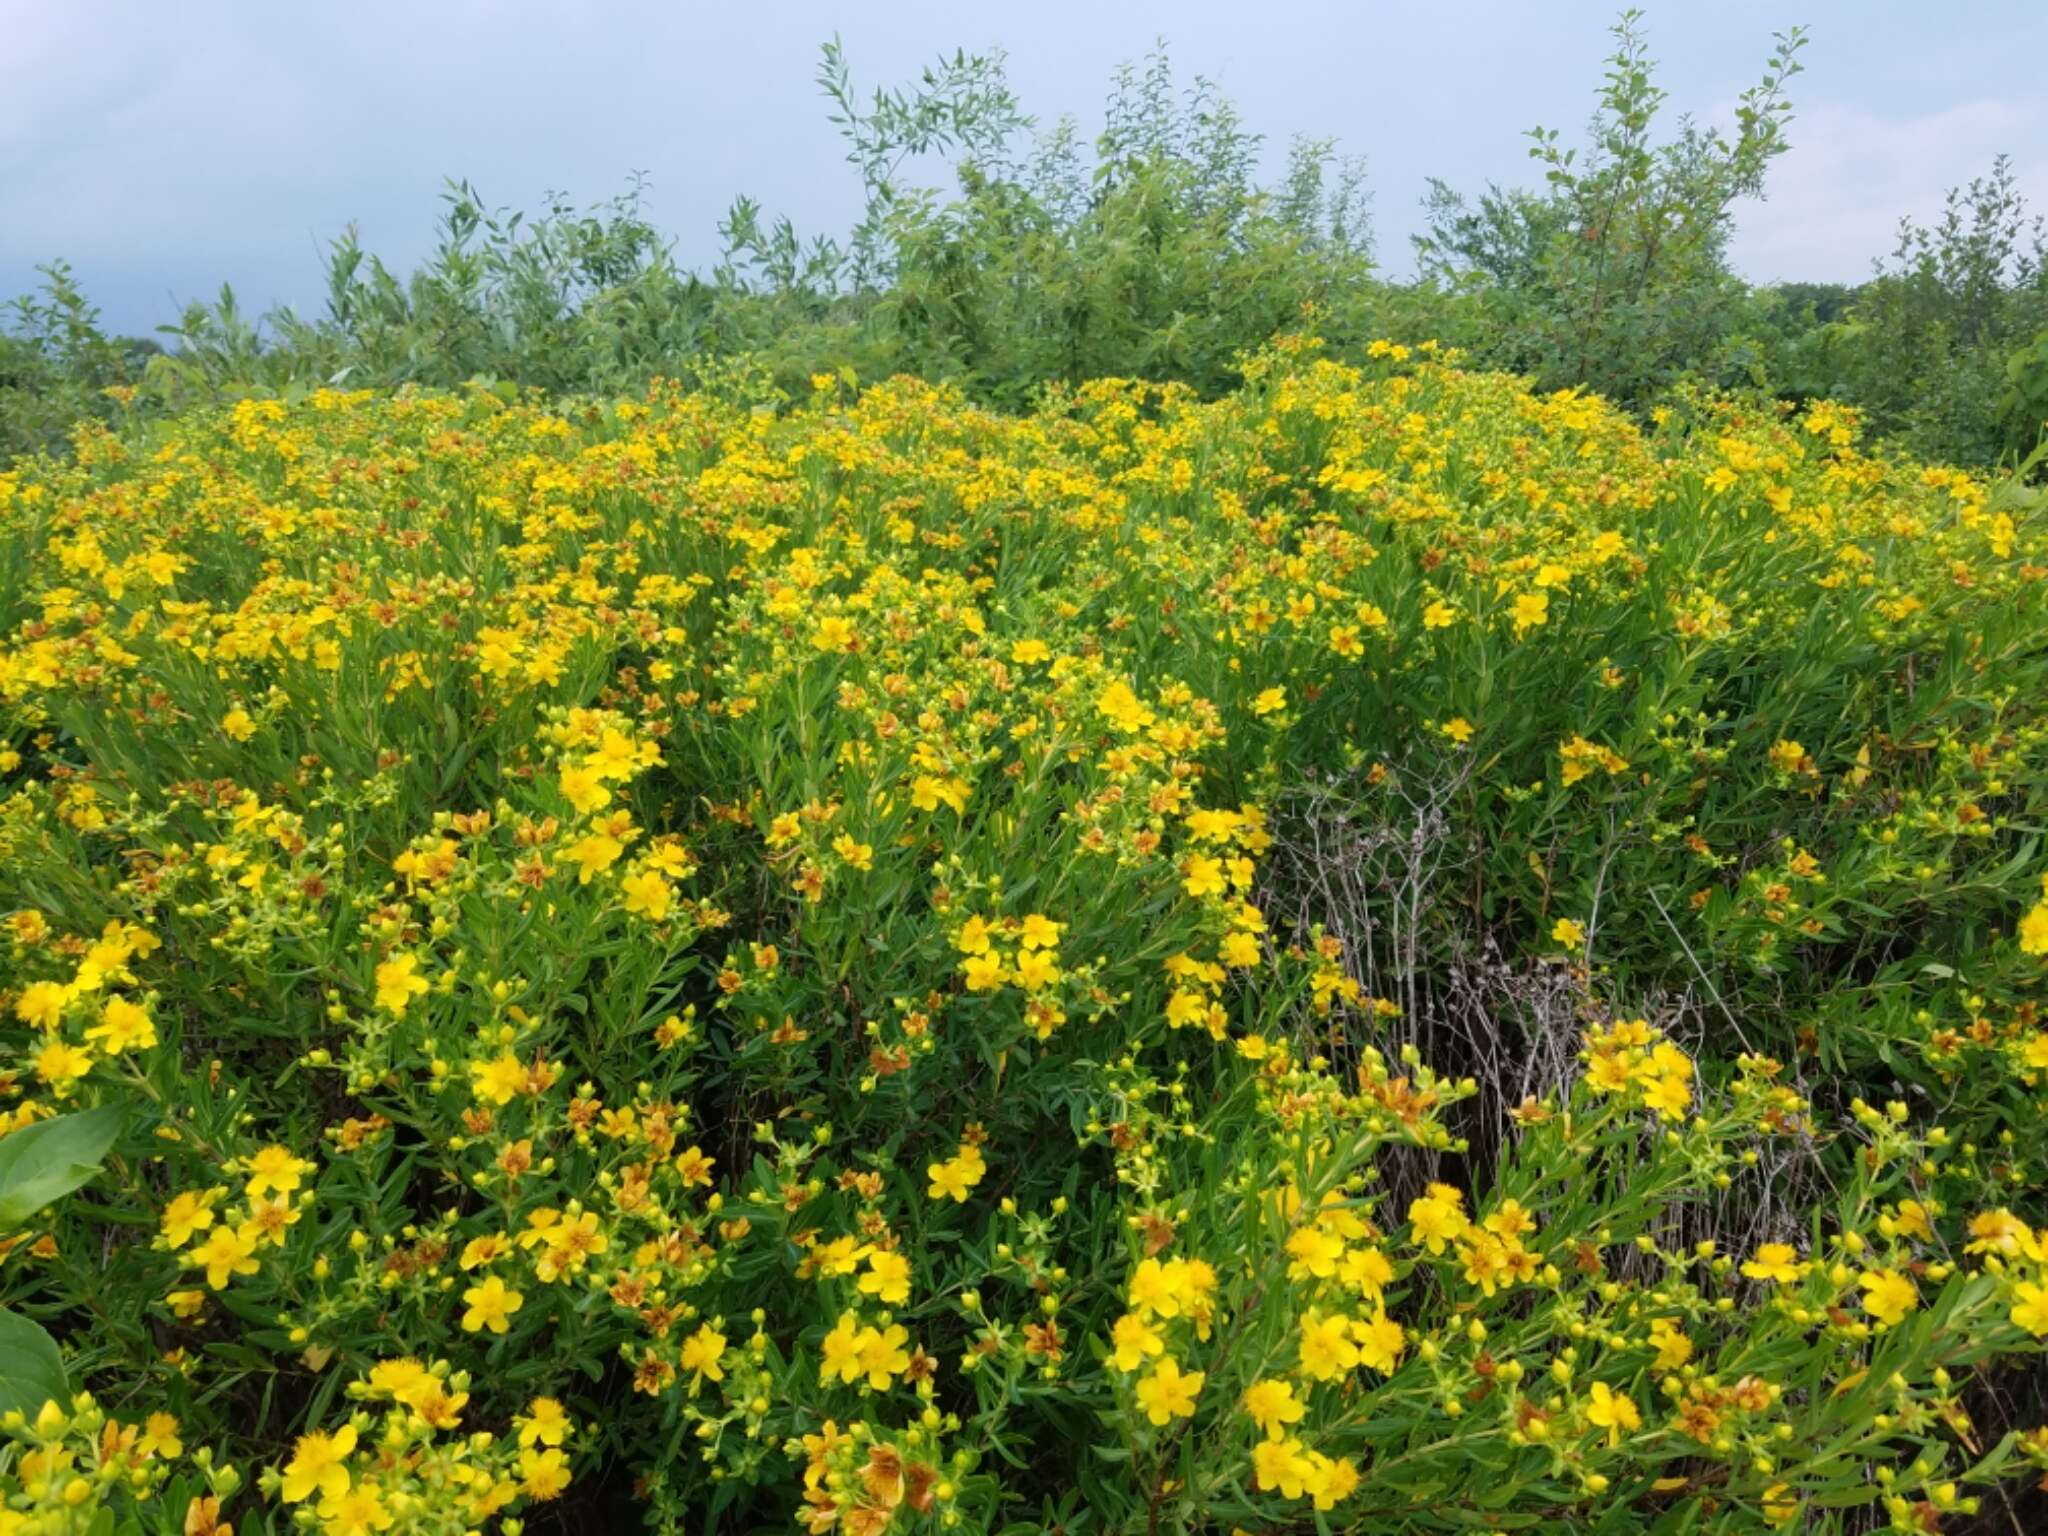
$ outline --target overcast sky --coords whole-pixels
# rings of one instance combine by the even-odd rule
[[[1276,147],[1296,132],[1333,137],[1367,159],[1382,262],[1403,272],[1428,176],[1473,188],[1528,176],[1522,131],[1538,123],[1576,134],[1588,116],[1615,8],[1573,0],[1546,3],[1320,4],[1307,0],[1045,0],[992,7],[924,0],[633,5],[586,0],[333,0],[317,4],[0,0],[0,296],[22,290],[40,261],[68,258],[115,327],[143,331],[229,280],[247,308],[320,303],[320,248],[351,219],[386,261],[407,265],[428,247],[443,176],[468,176],[492,203],[533,206],[549,188],[592,202],[646,171],[651,212],[690,264],[716,255],[715,221],[738,192],[811,231],[845,229],[858,208],[858,188],[813,85],[817,43],[838,31],[860,86],[903,81],[942,50],[1002,46],[1023,105],[1044,123],[1070,112],[1092,137],[1111,70],[1166,37],[1181,77],[1213,76]],[[1789,152],[1772,171],[1769,202],[1743,208],[1734,257],[1751,278],[1857,279],[1888,244],[1899,215],[1932,211],[1944,187],[1978,175],[2007,150],[2034,205],[2048,208],[2048,4],[2041,0],[1666,0],[1645,9],[1673,109],[1723,124],[1788,22],[1811,27]]]

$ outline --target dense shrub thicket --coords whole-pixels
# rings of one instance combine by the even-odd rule
[[[1670,127],[1639,17],[1622,18],[1585,144],[1533,131],[1536,188],[1492,187],[1472,197],[1435,184],[1414,281],[1391,281],[1375,267],[1362,166],[1322,140],[1295,140],[1276,181],[1261,181],[1262,141],[1209,82],[1179,89],[1163,54],[1118,76],[1092,146],[1065,120],[1038,134],[1006,84],[1000,55],[944,58],[909,87],[861,95],[836,44],[826,48],[819,80],[866,196],[862,221],[843,237],[808,240],[742,197],[721,226],[725,254],[709,273],[686,271],[642,211],[638,188],[585,212],[556,197],[537,219],[491,210],[468,184],[451,185],[437,249],[410,275],[391,270],[346,233],[331,250],[322,312],[250,318],[227,290],[167,327],[169,348],[109,338],[64,268],[0,325],[0,454],[61,445],[71,422],[324,386],[461,385],[475,378],[599,395],[638,389],[657,376],[704,383],[738,357],[753,358],[794,394],[818,371],[955,381],[979,401],[1020,408],[1046,383],[1113,375],[1185,383],[1212,397],[1235,386],[1237,360],[1314,309],[1333,354],[1356,360],[1371,339],[1438,340],[1551,388],[1588,387],[1641,411],[1688,383],[1847,403],[1918,455],[1982,468],[2025,458],[2048,420],[2048,276],[2040,218],[2028,214],[2007,162],[1955,194],[1933,227],[1903,226],[1898,249],[1865,284],[1751,288],[1730,271],[1725,250],[1739,206],[1763,195],[1770,163],[1787,148],[1803,33],[1784,33],[1725,131],[1685,121]],[[950,191],[925,186],[940,163],[954,172]]]
[[[1383,342],[1345,365],[1299,337],[1249,359],[1235,392],[1099,380],[1006,415],[908,379],[859,391],[825,374],[795,403],[757,376],[560,407],[505,391],[313,393],[192,412],[0,475],[0,1006],[9,1059],[0,1159],[6,1385],[26,1416],[0,1419],[0,1531],[540,1530],[1082,1531],[1958,1529],[2048,1462],[2035,1367],[2047,1329],[2048,966],[2048,519],[2037,495],[1865,448],[1853,411],[1688,401],[1652,420]]]

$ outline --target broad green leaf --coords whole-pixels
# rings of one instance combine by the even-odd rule
[[[123,1111],[110,1106],[59,1116],[0,1137],[0,1231],[16,1231],[40,1210],[83,1185],[95,1175],[122,1127]]]
[[[69,1387],[57,1343],[39,1324],[11,1310],[0,1309],[0,1414],[18,1408],[31,1419],[47,1400],[66,1401]]]

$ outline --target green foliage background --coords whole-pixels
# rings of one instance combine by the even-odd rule
[[[554,196],[536,217],[492,208],[468,182],[449,183],[435,251],[411,273],[395,271],[347,231],[330,247],[323,312],[248,315],[228,287],[166,328],[165,343],[112,336],[61,262],[0,321],[0,456],[62,446],[70,424],[321,384],[453,386],[478,378],[582,394],[627,391],[658,375],[703,383],[745,355],[793,395],[817,372],[914,373],[1008,407],[1027,404],[1046,383],[1112,375],[1188,383],[1211,397],[1235,386],[1238,358],[1315,310],[1317,329],[1343,358],[1376,336],[1457,344],[1478,364],[1530,374],[1541,388],[1587,387],[1642,410],[1689,383],[1848,402],[1917,454],[1980,467],[2024,458],[2048,421],[2048,249],[2006,159],[1950,197],[1932,226],[1903,222],[1896,248],[1863,284],[1747,285],[1726,259],[1738,206],[1762,197],[1771,162],[1788,148],[1803,32],[1781,33],[1728,130],[1668,120],[1640,16],[1620,19],[1584,145],[1541,127],[1528,136],[1538,182],[1469,195],[1433,182],[1413,280],[1391,280],[1376,263],[1363,166],[1326,140],[1294,139],[1277,180],[1261,179],[1262,140],[1209,80],[1181,87],[1164,50],[1117,73],[1093,144],[1067,119],[1040,132],[1009,87],[1000,54],[943,57],[908,86],[862,94],[836,41],[822,49],[819,85],[864,192],[864,216],[850,232],[807,239],[742,196],[719,226],[724,254],[708,273],[686,270],[644,212],[640,182],[588,209]],[[905,168],[938,156],[954,173],[948,192],[908,184]]]

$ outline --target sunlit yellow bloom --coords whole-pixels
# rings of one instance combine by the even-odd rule
[[[508,1288],[497,1275],[489,1275],[479,1284],[465,1289],[461,1295],[465,1308],[460,1324],[465,1331],[474,1332],[487,1329],[496,1335],[508,1332],[510,1317],[519,1311],[523,1303],[523,1293]]]
[[[1139,1312],[1132,1312],[1121,1315],[1111,1329],[1111,1358],[1117,1369],[1127,1372],[1137,1370],[1145,1358],[1163,1354],[1164,1339]]]
[[[208,1286],[214,1290],[224,1289],[233,1276],[255,1274],[260,1266],[254,1257],[258,1244],[258,1234],[250,1227],[231,1227],[223,1224],[213,1227],[203,1241],[191,1250],[187,1257],[187,1263],[204,1270]]]
[[[1606,1429],[1609,1446],[1618,1445],[1623,1434],[1635,1432],[1641,1425],[1640,1413],[1633,1399],[1628,1394],[1615,1392],[1605,1382],[1595,1382],[1590,1389],[1590,1400],[1585,1410],[1586,1419],[1592,1425]]]
[[[714,1382],[722,1381],[725,1374],[720,1363],[727,1347],[727,1337],[709,1324],[701,1325],[681,1346],[679,1365],[681,1370]]]
[[[301,1436],[296,1442],[293,1456],[283,1469],[281,1495],[287,1503],[301,1502],[317,1494],[329,1499],[341,1497],[351,1485],[346,1463],[356,1446],[357,1436],[353,1426],[345,1425],[331,1433],[315,1432]]]
[[[1182,1372],[1174,1359],[1169,1356],[1160,1359],[1150,1372],[1138,1381],[1135,1395],[1149,1422],[1156,1426],[1163,1426],[1175,1418],[1191,1416],[1194,1411],[1197,1397],[1206,1379],[1204,1372]]]
[[[1859,1275],[1858,1284],[1864,1292],[1863,1308],[1874,1317],[1885,1323],[1895,1325],[1919,1305],[1918,1293],[1910,1278],[1891,1269],[1873,1270]]]
[[[398,1017],[403,1017],[414,998],[429,991],[429,983],[417,974],[419,962],[417,955],[405,953],[378,964],[375,973],[376,1006]]]
[[[1760,1245],[1752,1258],[1741,1265],[1741,1271],[1747,1278],[1786,1283],[1796,1282],[1803,1274],[1806,1267],[1798,1258],[1796,1250],[1788,1244],[1772,1242]]]

